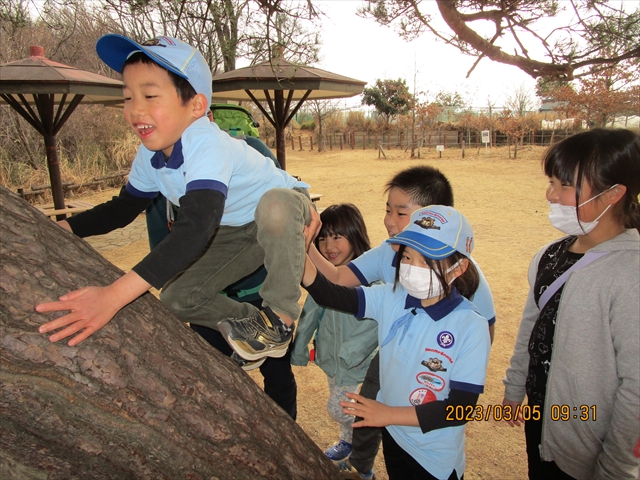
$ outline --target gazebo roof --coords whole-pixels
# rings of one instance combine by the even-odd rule
[[[361,93],[366,83],[361,81],[316,68],[296,65],[283,59],[275,59],[253,66],[246,67],[213,76],[213,100],[222,99],[240,101],[251,99],[245,90],[249,90],[259,102],[267,99],[263,90],[285,90],[294,91],[291,100],[298,100],[307,94],[306,99],[322,99],[350,97]]]
[[[111,104],[122,103],[122,82],[118,80],[52,61],[42,56],[31,56],[23,59],[0,65],[0,94],[21,94],[27,99],[28,103],[33,103],[33,94],[55,94],[54,102],[58,103],[64,94],[70,94],[85,95],[81,103]]]

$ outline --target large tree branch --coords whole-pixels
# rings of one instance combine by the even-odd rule
[[[451,0],[436,0],[437,5],[443,19],[456,35],[460,41],[465,42],[472,46],[477,51],[491,59],[498,62],[516,66],[530,75],[534,78],[545,76],[557,77],[569,80],[574,78],[574,66],[570,64],[553,64],[542,62],[516,55],[512,55],[505,52],[499,47],[482,37],[467,25]]]

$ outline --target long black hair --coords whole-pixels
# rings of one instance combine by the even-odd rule
[[[370,242],[364,220],[360,211],[355,205],[348,203],[343,203],[329,206],[321,212],[320,216],[322,223],[321,229],[315,240],[315,244],[318,248],[320,238],[325,238],[334,235],[339,235],[346,238],[353,248],[354,258],[356,258],[366,251],[370,249]]]
[[[640,210],[638,200],[640,192],[640,136],[630,130],[598,128],[577,134],[563,140],[549,148],[542,161],[544,173],[549,177],[554,177],[576,189],[576,206],[580,204],[580,197],[584,180],[590,185],[592,197],[618,184],[626,186],[626,193],[622,200],[614,206],[613,215],[628,228],[637,228],[640,232]],[[576,211],[579,219],[578,207]]]

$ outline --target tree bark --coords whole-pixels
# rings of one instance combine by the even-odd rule
[[[36,304],[57,299],[60,295],[87,285],[106,285],[123,274],[82,240],[64,230],[14,194],[0,186],[0,343],[1,347],[0,440],[0,476],[4,479],[196,479],[340,479],[338,470],[296,424],[258,388],[251,378],[177,319],[151,294],[146,294],[123,309],[106,327],[76,347],[69,347],[64,341],[52,343],[36,329],[54,316],[38,313],[33,309]]]

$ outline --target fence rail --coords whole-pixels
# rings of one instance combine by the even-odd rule
[[[366,132],[356,132],[334,133],[323,135],[324,149],[328,150],[339,149],[371,149],[378,150],[380,146],[387,150],[394,149],[409,149],[413,147],[434,148],[438,145],[442,145],[446,148],[477,148],[483,146],[480,132],[436,131],[415,133],[412,142],[410,134],[401,131],[381,134]],[[529,145],[548,146],[574,134],[574,132],[555,130],[539,130],[528,133],[518,141],[520,146]],[[317,134],[288,136],[287,147],[293,150],[314,150],[318,148],[320,140]],[[490,146],[504,146],[513,145],[514,139],[501,132],[492,132]],[[275,149],[275,139],[266,139],[267,144]]]

